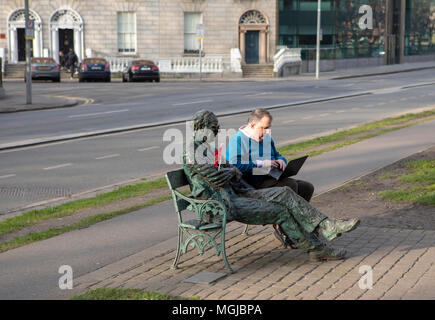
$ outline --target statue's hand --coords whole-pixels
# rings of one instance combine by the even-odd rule
[[[209,179],[210,178],[216,177],[219,176],[219,172],[216,168],[211,166],[212,165],[205,164],[203,165],[198,165],[198,170],[201,175]]]
[[[210,180],[212,183],[220,187],[222,187],[226,185],[232,178],[233,176],[233,172],[231,171],[217,171],[219,172],[219,176],[210,179]]]

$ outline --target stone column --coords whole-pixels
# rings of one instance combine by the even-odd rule
[[[14,63],[18,63],[18,44],[17,31],[16,27],[13,27],[10,31],[10,37],[11,35],[10,42],[11,47],[9,48],[10,52],[11,62]]]
[[[74,29],[74,46],[76,55],[77,55],[79,60],[81,61],[82,59],[81,39],[81,33],[79,29]]]
[[[259,33],[259,63],[262,64],[266,63],[266,34],[265,30],[260,30]]]
[[[52,42],[51,49],[52,53],[52,57],[58,64],[59,62],[59,37],[58,30],[57,28],[53,28],[51,32],[52,38],[51,37]]]
[[[35,28],[35,37],[32,42],[33,42],[33,56],[36,57],[40,57],[41,55],[40,43],[41,41],[40,28],[39,26]]]
[[[245,63],[245,35],[246,31],[244,30],[240,30],[240,50],[242,58],[242,63]]]
[[[266,62],[267,64],[270,60],[270,33],[267,29],[266,31]]]

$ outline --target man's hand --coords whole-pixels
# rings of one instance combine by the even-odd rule
[[[273,167],[278,168],[279,166],[279,165],[276,160],[263,160],[263,167]]]
[[[279,169],[283,171],[284,171],[286,167],[286,163],[281,159],[277,160],[263,160],[263,167],[274,167]]]
[[[277,159],[279,160],[275,160],[279,165],[280,170],[284,171],[286,167],[286,165],[285,161],[281,160],[283,159]]]

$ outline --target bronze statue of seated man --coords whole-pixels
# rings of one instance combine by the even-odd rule
[[[321,239],[320,234],[329,242],[343,233],[354,230],[360,222],[356,219],[344,220],[334,220],[330,219],[297,194],[289,187],[274,187],[256,190],[241,179],[242,175],[238,169],[228,164],[216,166],[214,160],[216,150],[210,144],[218,134],[219,128],[219,123],[216,116],[211,111],[199,111],[194,116],[192,121],[194,137],[187,146],[183,156],[183,167],[191,189],[193,197],[200,199],[213,199],[222,202],[227,210],[227,218],[246,224],[257,225],[277,224],[291,240],[297,248],[308,252],[310,261],[333,260],[343,259],[346,252],[342,249],[334,249]]]

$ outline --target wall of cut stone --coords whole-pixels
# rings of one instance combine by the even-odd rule
[[[51,14],[60,9],[73,9],[82,17],[84,24],[84,48],[90,48],[100,55],[123,56],[117,52],[117,11],[131,11],[136,12],[137,35],[137,56],[156,59],[162,57],[178,57],[184,55],[184,12],[202,12],[205,29],[204,50],[205,54],[229,55],[231,48],[239,47],[238,21],[244,12],[254,9],[263,13],[269,21],[270,27],[270,37],[269,46],[270,58],[275,53],[276,33],[276,21],[277,15],[276,0],[130,0],[124,1],[118,0],[29,0],[30,7],[42,18],[42,31],[43,43],[42,48],[50,48],[49,22]],[[24,0],[0,0],[0,34],[6,34],[6,39],[0,39],[0,48],[8,48],[8,30],[7,21],[10,14],[18,8],[24,8]]]

